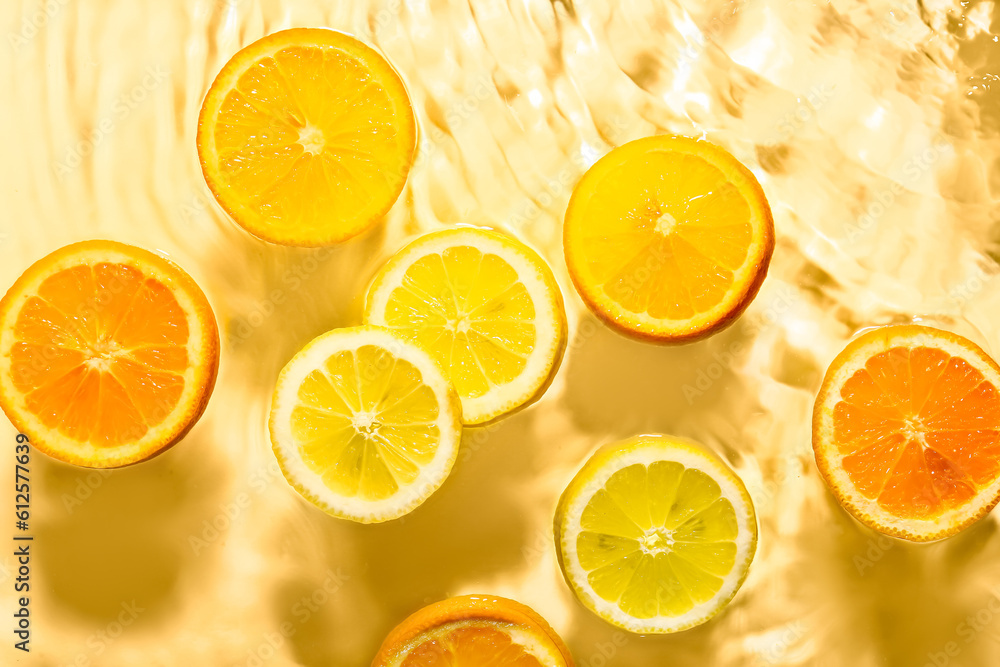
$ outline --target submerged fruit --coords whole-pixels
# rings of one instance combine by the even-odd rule
[[[709,620],[726,606],[744,581],[756,547],[757,529],[753,503],[741,480],[728,467],[702,449],[675,438],[647,435],[604,447],[589,459],[562,495],[556,512],[555,534],[558,556],[565,578],[583,604],[610,623],[636,633],[665,633],[681,631]]]
[[[733,155],[708,142],[684,137],[660,135],[636,140],[612,150],[589,169],[574,189],[565,217],[564,244],[567,264],[574,284],[590,310],[623,334],[657,342],[685,342],[707,336],[727,326],[747,308],[763,282],[775,244],[771,211],[758,181]]]
[[[146,250],[113,241],[94,240],[69,245],[41,259],[24,272],[0,302],[0,405],[13,423],[40,450],[60,460],[82,466],[102,468],[124,466],[150,458],[179,441],[203,413],[215,383],[219,359],[219,336],[212,308],[196,283],[177,265]]]
[[[573,667],[574,663],[565,645],[548,623],[529,607],[509,599],[484,595],[468,595],[448,599],[425,607],[404,620],[386,637],[371,667],[483,667],[487,666],[534,667]]]
[[[861,522],[884,533],[915,541],[935,540],[954,534],[988,513],[1000,498],[1000,368],[981,348],[961,336],[922,325],[880,327],[855,338],[831,363],[816,401],[813,416],[813,446],[819,470],[835,497]]]
[[[462,400],[464,423],[472,425],[492,421],[530,403],[542,394],[556,372],[566,345],[567,323],[560,290],[546,263],[533,251],[516,240],[496,232],[470,227],[462,227],[426,234],[411,243],[392,257],[374,280],[366,300],[365,322],[389,328],[404,338],[416,341],[429,350],[448,372]]]
[[[404,515],[425,501],[445,481],[456,459],[461,433],[461,406],[450,382],[428,352],[382,328],[366,326],[334,330],[311,341],[281,371],[273,397],[269,426],[274,453],[287,480],[305,498],[332,515],[366,523],[386,521]]]
[[[398,74],[378,52],[351,36],[333,30],[300,28],[275,33],[257,40],[234,55],[214,80],[201,109],[197,139],[199,156],[206,181],[221,206],[243,228],[262,239],[287,245],[318,246],[342,241],[369,229],[388,211],[403,189],[416,149],[416,122],[406,90]]]

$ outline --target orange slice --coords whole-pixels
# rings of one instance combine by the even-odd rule
[[[654,136],[633,141],[611,151],[588,170],[574,190],[565,216],[564,247],[570,275],[582,298],[594,313],[621,333],[649,341],[671,343],[691,341],[718,332],[743,312],[757,293],[766,274],[774,244],[773,219],[763,191],[751,172],[727,151],[705,141],[675,136]]]
[[[224,66],[209,90],[200,113],[197,138],[198,152],[206,181],[221,206],[239,225],[262,239],[287,245],[318,246],[342,241],[368,230],[388,211],[401,192],[414,157],[417,124],[403,83],[396,71],[377,51],[348,35],[331,30],[302,28],[282,31],[267,36],[242,49]]]
[[[34,447],[57,459],[82,466],[101,468],[124,466],[150,458],[179,441],[203,413],[215,383],[219,358],[219,336],[211,306],[197,284],[176,264],[145,250],[117,242],[98,240],[69,245],[41,259],[24,272],[0,302],[0,406],[18,430],[28,435]]]
[[[574,662],[565,644],[545,620],[529,607],[509,599],[483,595],[469,595],[449,599],[424,607],[400,623],[386,638],[373,662],[371,667],[480,667],[488,665],[519,667],[573,667]]]
[[[878,328],[853,340],[831,363],[816,401],[813,419],[813,445],[819,470],[836,498],[861,522],[883,533],[915,541],[928,541],[952,535],[984,516],[1000,500],[1000,368],[980,347],[959,335],[923,326],[906,325]]]

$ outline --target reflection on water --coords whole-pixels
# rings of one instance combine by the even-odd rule
[[[4,662],[38,665],[364,665],[392,625],[419,606],[447,595],[487,592],[514,597],[540,610],[562,634],[581,665],[850,665],[999,664],[1000,537],[992,517],[948,542],[921,547],[880,538],[850,520],[825,491],[811,457],[808,415],[824,368],[856,329],[920,316],[960,330],[1000,354],[1000,284],[996,282],[1000,215],[1000,10],[993,1],[577,0],[308,2],[304,0],[70,1],[8,0],[0,9],[5,42],[0,58],[3,215],[0,230],[0,283],[8,286],[30,261],[74,240],[106,236],[166,252],[194,276],[212,299],[226,341],[220,378],[207,414],[184,442],[150,463],[105,474],[89,473],[34,456],[34,642],[29,661],[3,641]],[[565,287],[572,330],[569,352],[558,378],[541,403],[492,427],[467,431],[457,469],[440,491],[412,515],[387,525],[359,526],[332,519],[300,500],[276,472],[263,425],[276,372],[306,340],[330,328],[359,322],[362,289],[383,260],[414,234],[459,221],[503,228],[537,247]],[[377,43],[408,82],[421,127],[420,157],[405,192],[379,229],[331,251],[278,248],[251,238],[226,220],[207,192],[197,164],[194,136],[198,108],[211,79],[231,53],[265,33],[293,26],[331,26]],[[678,348],[653,347],[621,338],[596,323],[569,287],[559,241],[561,215],[579,174],[610,147],[658,131],[704,136],[727,147],[753,169],[772,202],[779,241],[770,274],[757,300],[736,325],[709,340]],[[602,442],[644,431],[669,432],[699,440],[726,457],[746,480],[759,510],[761,541],[751,575],[727,613],[706,625],[673,637],[628,637],[583,610],[560,579],[551,538],[551,517],[558,494],[588,454]],[[12,609],[11,557],[0,557],[3,607]]]

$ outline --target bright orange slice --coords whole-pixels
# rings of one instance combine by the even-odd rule
[[[404,84],[395,70],[379,53],[351,36],[331,30],[301,28],[282,31],[267,36],[242,49],[224,66],[209,90],[200,112],[197,144],[204,175],[218,202],[236,222],[261,239],[288,245],[317,246],[342,241],[368,230],[388,211],[401,192],[414,157],[417,125]]]
[[[751,172],[727,151],[705,141],[675,136],[654,136],[633,141],[611,151],[588,170],[574,190],[565,216],[564,247],[571,278],[589,308],[612,327],[626,335],[657,342],[686,342],[713,334],[731,323],[752,302],[765,276],[774,246],[773,219],[763,191]]]
[[[1000,367],[976,344],[958,335],[924,326],[907,325],[878,328],[853,340],[831,363],[814,406],[813,445],[819,470],[837,499],[861,522],[884,533],[915,541],[928,541],[950,536],[984,516],[1000,500]]]
[[[142,249],[116,242],[100,240],[71,244],[41,259],[24,272],[0,302],[0,406],[19,431],[28,435],[33,446],[51,456],[76,465],[100,468],[124,466],[150,458],[179,441],[203,413],[214,385],[219,361],[219,336],[211,306],[196,283],[174,263]]]
[[[371,667],[484,667],[488,665],[516,667],[573,667],[574,662],[565,644],[545,620],[529,607],[509,599],[483,595],[469,595],[449,599],[424,607],[399,624],[386,638],[373,662]]]

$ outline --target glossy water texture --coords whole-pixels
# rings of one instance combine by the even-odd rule
[[[494,593],[526,602],[551,621],[583,666],[899,665],[1000,663],[1000,537],[994,515],[947,542],[922,546],[897,543],[863,530],[836,505],[818,477],[810,447],[810,411],[823,371],[854,331],[878,323],[919,319],[948,326],[1000,354],[1000,96],[998,85],[1000,15],[993,2],[748,0],[443,2],[260,0],[6,0],[0,4],[1,285],[9,285],[30,262],[71,241],[106,236],[164,252],[193,274],[216,309],[224,341],[220,378],[205,417],[182,443],[152,462],[109,473],[86,472],[33,454],[32,654],[15,656],[5,629],[0,662],[43,665],[365,665],[394,624],[425,603],[468,592]],[[550,262],[568,301],[571,344],[558,376],[542,402],[492,427],[467,431],[456,470],[437,494],[404,520],[368,527],[333,519],[297,497],[278,473],[264,429],[270,394],[280,367],[308,340],[333,327],[360,323],[363,288],[382,262],[414,234],[460,222],[501,227],[533,245]],[[389,55],[409,86],[422,135],[418,160],[399,202],[371,235],[329,250],[282,249],[254,239],[226,219],[204,186],[195,151],[196,114],[212,78],[233,52],[264,34],[291,26],[330,26],[359,34]],[[734,326],[709,340],[681,347],[655,347],[621,338],[589,316],[570,286],[560,248],[560,223],[572,186],[587,166],[614,146],[656,131],[704,136],[726,146],[755,172],[772,204],[778,241],[770,273],[756,301]],[[558,495],[596,445],[651,430],[695,438],[721,453],[745,479],[760,517],[760,544],[748,579],[727,612],[704,626],[669,638],[626,636],[584,610],[560,578],[550,526]],[[5,444],[0,513],[13,532],[13,450]],[[2,609],[13,611],[13,548],[0,555]],[[15,433],[5,421],[0,437],[12,445]]]

